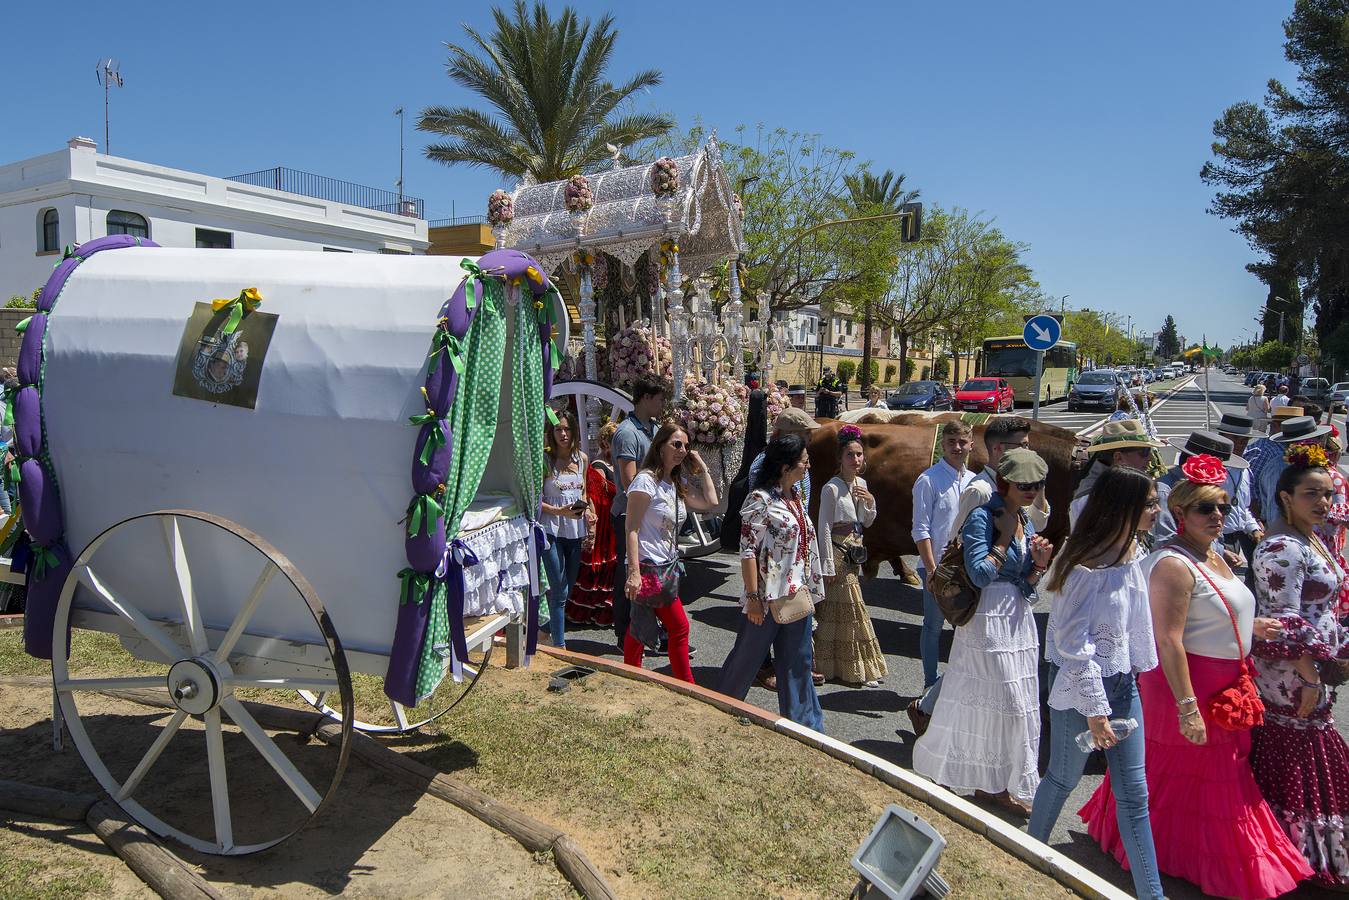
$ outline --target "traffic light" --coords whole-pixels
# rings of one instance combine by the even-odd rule
[[[900,211],[904,214],[901,219],[901,243],[907,243],[920,241],[922,237],[922,222],[923,206],[921,202],[911,202],[903,205]]]

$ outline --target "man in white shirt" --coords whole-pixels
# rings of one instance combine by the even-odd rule
[[[937,681],[938,673],[940,636],[944,620],[934,597],[928,589],[928,580],[948,542],[964,491],[976,476],[966,468],[972,447],[972,429],[962,421],[951,421],[942,426],[941,439],[942,459],[923,472],[914,483],[912,498],[912,537],[917,547],[920,560],[919,577],[923,585],[923,623],[920,635],[920,649],[923,667],[925,691]]]
[[[1273,411],[1279,408],[1290,404],[1289,389],[1287,385],[1281,385],[1276,395],[1270,399],[1269,404],[1271,415]]]
[[[1019,416],[999,416],[989,421],[983,435],[988,461],[984,470],[970,479],[960,494],[957,513],[947,534],[953,536],[957,534],[971,512],[989,502],[996,490],[997,476],[997,464],[1008,450],[1016,448],[1029,448],[1031,421]],[[906,710],[916,736],[921,736],[925,731],[940,692],[942,680],[938,675],[932,683],[926,685],[922,698],[911,702]],[[1037,532],[1042,532],[1048,523],[1051,509],[1046,498],[1047,492],[1042,491],[1035,503],[1027,512]],[[923,573],[925,607],[931,596],[927,589],[927,576]],[[934,559],[939,561],[940,553],[946,548],[944,543],[939,549],[934,549]],[[942,619],[938,611],[938,644]],[[925,683],[928,674],[925,667]]]

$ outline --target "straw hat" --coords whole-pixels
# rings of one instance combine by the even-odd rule
[[[1161,448],[1163,444],[1149,439],[1140,421],[1133,419],[1124,419],[1105,423],[1101,433],[1091,443],[1086,452],[1090,454],[1118,449],[1141,448]]]
[[[1273,410],[1272,414],[1272,418],[1277,419],[1286,419],[1290,418],[1301,417],[1305,415],[1304,407],[1288,405],[1284,405]]]

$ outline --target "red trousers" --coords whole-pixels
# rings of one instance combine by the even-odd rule
[[[667,632],[668,644],[668,653],[673,677],[694,684],[688,649],[690,628],[688,619],[680,600],[676,598],[670,605],[654,610],[656,616]],[[632,636],[630,632],[625,635],[624,646],[624,663],[640,668],[642,664],[644,645]]]

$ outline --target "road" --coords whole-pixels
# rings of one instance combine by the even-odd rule
[[[830,683],[820,689],[827,733],[905,767],[911,766],[914,737],[904,710],[920,691],[922,679],[918,640],[921,623],[921,594],[895,577],[881,577],[864,583],[863,591],[890,671],[881,688],[860,690]],[[693,660],[694,677],[702,685],[715,686],[720,665],[731,649],[740,617],[738,601],[742,586],[737,559],[727,553],[690,561],[682,592],[692,625],[691,641],[698,651]],[[1221,411],[1243,411],[1248,390],[1236,379],[1214,374],[1210,382],[1211,407],[1206,403],[1201,378],[1172,383],[1180,387],[1163,402],[1153,418],[1163,436],[1183,435],[1206,425],[1206,412],[1215,424]],[[1133,889],[1129,876],[1091,841],[1074,813],[1100,784],[1104,756],[1096,753],[1080,786],[1065,806],[1050,843],[1057,849],[1125,890]],[[579,651],[618,657],[611,635],[597,629],[569,629],[568,646]],[[1041,418],[1080,431],[1092,431],[1105,417],[1066,412],[1060,403],[1041,409]],[[1186,881],[1164,879],[1169,898],[1198,898],[1204,895]],[[776,695],[754,686],[747,700],[776,713]],[[1349,707],[1342,698],[1335,711],[1342,730],[1349,719]],[[1042,601],[1035,614],[1043,636],[1049,605]],[[953,633],[948,627],[943,634],[942,655],[945,660]],[[1320,896],[1315,890],[1304,888],[1289,897]],[[647,662],[668,673],[668,665],[662,660]],[[1048,758],[1042,753],[1041,769]]]

